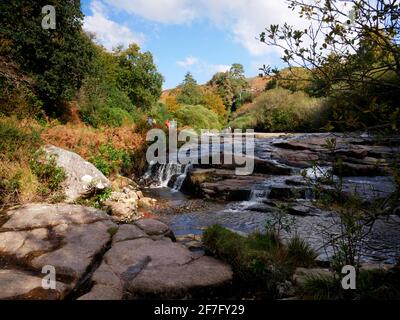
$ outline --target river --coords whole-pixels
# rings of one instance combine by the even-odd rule
[[[295,135],[256,135],[254,148],[255,156],[260,159],[274,162],[291,169],[291,175],[267,175],[260,177],[251,185],[251,191],[246,199],[239,201],[221,201],[221,199],[201,199],[185,194],[180,191],[188,173],[193,169],[191,165],[164,165],[150,167],[144,178],[151,181],[150,186],[145,192],[159,200],[167,210],[158,210],[162,220],[168,223],[177,236],[192,234],[196,235],[201,234],[206,227],[215,224],[222,225],[244,235],[256,231],[264,232],[266,222],[271,215],[271,189],[283,186],[287,189],[288,182],[293,183],[293,189],[296,181],[302,179],[299,175],[302,169],[307,169],[307,176],[316,178],[311,167],[292,165],[278,159],[274,155],[278,145],[295,140],[297,143],[308,139],[325,138],[326,134],[299,134]],[[304,215],[292,215],[293,225],[289,233],[283,233],[283,240],[290,238],[293,234],[297,234],[309,243],[319,254],[318,259],[324,261],[330,258],[332,254],[332,248],[321,245],[327,242],[327,234],[321,230],[330,227],[330,234],[338,232],[337,215],[329,210],[318,209],[312,204],[313,196],[312,192],[306,192],[296,198],[296,205],[311,211]],[[389,215],[382,219],[378,219],[363,245],[362,261],[370,263],[386,263],[395,264],[400,254],[400,218],[396,215]],[[364,199],[385,197],[395,190],[392,178],[386,175],[374,176],[352,176],[343,178],[344,189],[356,192]],[[321,174],[331,168],[324,162],[321,167]],[[305,150],[297,150],[297,154],[305,154]],[[359,146],[365,143],[356,142]],[[196,204],[192,209],[191,202]]]

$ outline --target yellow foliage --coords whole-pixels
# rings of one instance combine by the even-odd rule
[[[209,89],[203,89],[203,100],[202,104],[207,108],[217,114],[220,118],[225,119],[227,114],[224,103],[220,96]]]
[[[174,113],[180,109],[181,107],[182,106],[178,103],[175,95],[168,95],[165,99],[165,103],[167,107],[169,112]]]

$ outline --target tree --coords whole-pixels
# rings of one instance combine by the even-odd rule
[[[231,67],[229,73],[230,71],[231,77],[235,79],[243,79],[245,78],[244,73],[244,69],[243,65],[242,65],[238,63],[234,63]]]
[[[158,100],[162,92],[163,76],[158,72],[154,63],[152,54],[148,52],[141,53],[139,45],[132,44],[125,50],[117,49],[115,52],[118,62],[117,81],[117,85],[122,91],[126,92],[133,104],[139,108],[148,109]]]
[[[282,26],[272,25],[260,34],[260,40],[266,44],[280,47],[284,53],[282,59],[290,66],[298,65],[306,68],[312,72],[312,81],[317,84],[318,91],[334,98],[337,117],[335,121],[353,129],[375,126],[398,129],[400,109],[397,104],[397,98],[400,94],[400,6],[397,0],[352,0],[346,1],[332,0],[320,1],[290,0],[289,7],[294,10],[299,9],[301,16],[311,21],[308,29],[298,30],[286,23]],[[270,73],[270,67],[263,67],[265,73]]]
[[[185,76],[185,77],[183,81],[179,86],[178,88],[179,92],[177,96],[177,102],[183,104],[192,105],[196,105],[201,104],[202,100],[202,92],[196,81],[190,72],[188,72]]]
[[[218,115],[221,121],[219,122],[223,123],[226,118],[227,113],[223,102],[220,96],[212,91],[211,89],[204,89],[203,92],[202,105],[203,105],[208,109],[209,109]]]
[[[71,99],[79,88],[88,70],[88,67],[93,55],[93,49],[89,40],[81,31],[83,15],[80,9],[80,1],[54,0],[52,4],[56,10],[56,29],[42,29],[42,20],[44,16],[41,10],[49,2],[45,0],[32,1],[26,0],[1,1],[0,8],[0,18],[1,24],[0,43],[2,43],[0,54],[11,58],[19,64],[23,72],[27,73],[35,79],[36,87],[40,97],[45,103],[49,112],[60,112],[59,108],[64,101]]]
[[[213,87],[214,89],[222,99],[227,110],[231,111],[232,108],[235,109],[241,100],[244,93],[249,86],[245,78],[244,73],[244,67],[240,64],[236,63],[232,65],[229,71],[216,73],[208,83],[208,85]]]

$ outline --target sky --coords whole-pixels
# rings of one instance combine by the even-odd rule
[[[127,46],[133,42],[138,44],[143,51],[149,51],[153,54],[156,65],[165,78],[164,89],[176,87],[183,79],[186,72],[190,71],[199,83],[205,83],[217,72],[228,70],[233,63],[240,63],[244,66],[247,77],[259,75],[259,69],[264,64],[279,67],[285,66],[280,59],[281,53],[278,49],[259,42],[257,38],[264,29],[272,24],[281,24],[285,22],[297,26],[301,26],[305,23],[298,18],[298,14],[288,9],[286,0],[82,0],[82,10],[85,15],[83,26],[85,30],[96,34],[96,41],[109,50],[119,45]]]

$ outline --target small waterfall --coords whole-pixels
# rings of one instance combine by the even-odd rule
[[[152,188],[162,188],[171,187],[173,190],[178,191],[180,190],[187,175],[187,174],[191,167],[191,165],[173,164],[169,163],[165,164],[157,164],[151,163],[148,169],[144,175],[142,179],[151,181],[150,186]],[[173,181],[174,177],[177,180]]]
[[[184,165],[184,169],[182,174],[178,176],[174,184],[173,190],[178,191],[182,188],[183,183],[187,176],[187,174],[192,167],[192,165]]]
[[[251,190],[251,192],[250,197],[248,201],[250,202],[254,202],[258,203],[263,201],[262,200],[266,198],[267,194],[267,190],[265,189],[257,189],[255,188]]]

